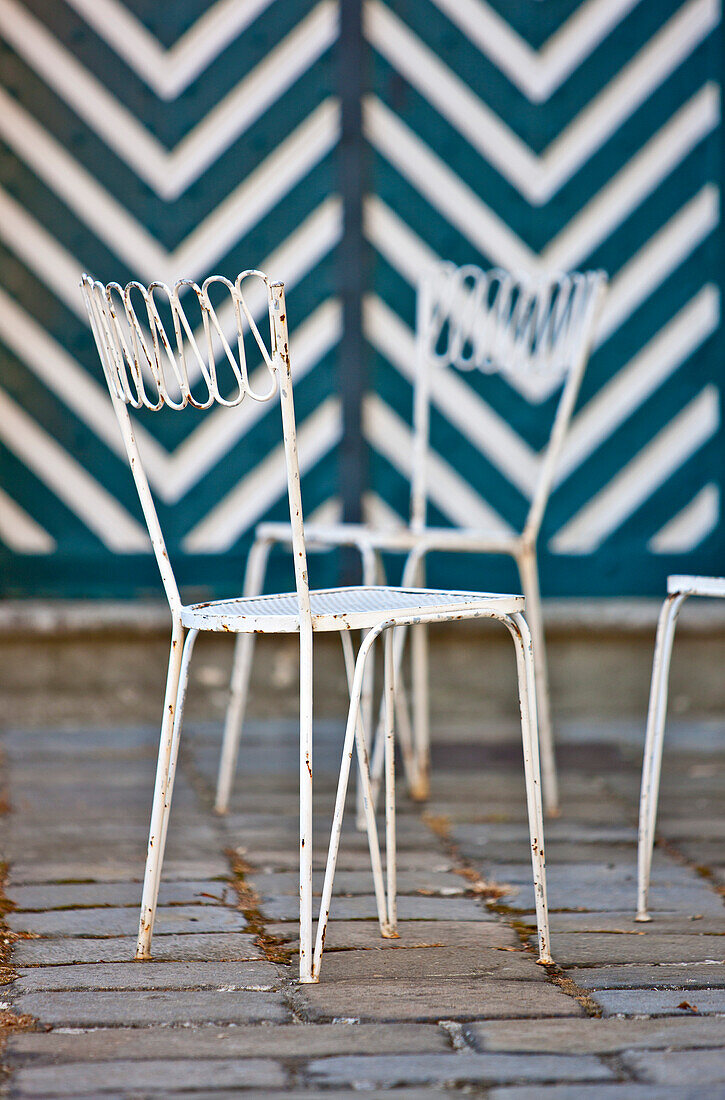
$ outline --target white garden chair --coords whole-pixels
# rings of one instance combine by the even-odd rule
[[[136,955],[137,960],[149,959],[179,744],[190,660],[198,631],[299,634],[300,643],[300,981],[317,982],[328,919],[350,767],[354,746],[357,753],[381,934],[396,935],[396,879],[393,720],[394,673],[391,632],[395,626],[466,619],[495,619],[505,623],[514,640],[518,671],[527,798],[541,960],[550,962],[546,898],[535,684],[531,638],[523,615],[524,597],[370,586],[309,591],[284,290],[260,272],[246,271],[234,282],[212,275],[201,287],[184,279],[171,288],[161,283],[105,286],[86,275],[81,284],[94,335],[172,615],[172,635]],[[129,408],[150,410],[239,405],[243,400],[270,401],[278,392],[280,397],[294,558],[295,592],[224,600],[183,605],[133,431]],[[319,631],[339,631],[351,682],[350,702],[315,945],[313,951],[312,870],[312,636]],[[383,880],[366,749],[359,714],[365,663],[378,636],[385,632],[386,707],[385,744],[387,893]],[[263,290],[262,309],[269,313],[269,346],[260,334],[247,301],[249,284]],[[263,358],[259,373],[250,378],[244,341]],[[355,660],[350,631],[366,632]],[[212,302],[222,295],[225,307]]]
[[[667,709],[669,672],[676,624],[681,607],[687,598],[693,596],[716,598],[725,598],[725,578],[675,575],[667,578],[667,594],[658,619],[648,712],[640,800],[638,847],[638,891],[636,921],[648,923],[652,919],[648,911],[648,900],[658,801],[664,733]]]
[[[579,390],[607,284],[604,272],[547,275],[533,278],[443,263],[426,274],[418,287],[416,327],[416,355],[413,420],[414,444],[409,525],[381,531],[365,524],[308,524],[306,531],[308,545],[320,548],[351,546],[361,552],[364,583],[373,584],[381,577],[381,552],[407,553],[402,585],[424,584],[424,558],[433,551],[509,555],[517,562],[534,644],[545,805],[552,815],[559,809],[536,546],[541,525]],[[475,370],[499,374],[530,400],[539,401],[561,390],[548,442],[539,455],[529,511],[522,532],[502,537],[480,529],[434,528],[427,525],[430,405],[435,402],[466,404],[456,374]],[[413,735],[405,706],[398,706],[398,722],[410,791],[414,798],[426,799],[429,789],[429,729],[427,631],[424,627],[412,631]],[[253,637],[247,634],[238,639],[216,801],[217,811],[226,812],[232,786],[252,660]],[[262,591],[269,550],[276,543],[291,544],[290,524],[269,522],[258,525],[243,589],[248,596]],[[373,760],[374,791],[382,768],[382,738],[378,738]],[[401,664],[403,633],[396,639],[396,668]],[[368,726],[373,685],[367,682],[368,707],[363,710]]]

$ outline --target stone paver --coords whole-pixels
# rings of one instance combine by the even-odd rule
[[[245,1057],[256,1056],[294,1058],[341,1054],[426,1053],[450,1050],[450,1038],[446,1031],[434,1024],[398,1024],[394,1029],[385,1024],[358,1024],[346,1023],[306,1025],[298,1022],[270,1027],[241,1024],[233,1027],[206,1026],[202,1028],[149,1028],[143,1029],[107,1028],[85,1032],[83,1038],[83,1058],[88,1061],[147,1059],[151,1057]],[[76,1061],[78,1057],[78,1039],[75,1033],[54,1031],[47,1034],[17,1033],[8,1038],[8,1049],[19,1062],[27,1062],[44,1055],[57,1062]]]
[[[14,1091],[21,1096],[47,1097],[95,1095],[123,1091],[142,1090],[162,1093],[172,1090],[182,1090],[186,1093],[190,1088],[230,1087],[243,1088],[281,1088],[285,1082],[285,1074],[279,1063],[270,1060],[248,1059],[244,1061],[217,1059],[207,1061],[199,1059],[179,1059],[172,1061],[111,1061],[98,1065],[72,1064],[62,1067],[48,1067],[26,1068],[19,1070],[14,1081]]]
[[[596,992],[595,999],[606,1015],[681,1015],[696,1012],[700,1014],[725,1014],[725,989],[671,990],[637,990],[602,990]]]
[[[413,1082],[449,1083],[510,1081],[531,1079],[542,1081],[574,1079],[578,1081],[612,1079],[614,1075],[611,1069],[594,1057],[580,1056],[552,1057],[544,1055],[527,1055],[453,1053],[440,1055],[387,1055],[379,1057],[349,1056],[314,1060],[308,1068],[313,1080],[337,1085],[354,1081],[358,1088],[367,1084],[393,1087]]]
[[[646,1052],[640,1052],[624,1055],[624,1062],[641,1079],[645,1081],[672,1086],[680,1086],[692,1083],[693,1071],[692,1058],[688,1052],[676,1052],[667,1051],[654,1054]],[[725,1083],[725,1051],[721,1050],[698,1052],[696,1071],[698,1085]]]
[[[720,962],[681,965],[669,963],[657,966],[642,965],[593,967],[585,969],[573,968],[569,970],[569,975],[580,988],[593,989],[669,988],[701,988],[725,986],[725,964]]]
[[[205,989],[252,990],[279,988],[280,984],[277,968],[269,962],[212,962],[206,960],[195,962],[151,962],[143,964],[128,962],[107,964],[40,967],[19,970],[19,976],[14,987],[14,993],[51,992],[69,990],[166,990]]]
[[[18,1013],[27,1013],[53,1026],[78,1028],[123,1026],[176,1025],[215,1023],[247,1023],[253,1021],[287,1021],[290,1015],[283,997],[280,993],[243,991],[229,992],[218,991],[185,991],[183,997],[176,992],[157,991],[91,992],[68,992],[23,994],[12,1001]]]
[[[491,1089],[487,1094],[488,1100],[721,1100],[717,1093],[713,1093],[712,1085],[693,1085],[675,1088],[636,1084],[629,1081],[623,1083],[602,1085],[591,1085],[517,1086]]]
[[[138,914],[135,908],[109,908],[85,908],[70,910],[50,910],[40,913],[14,913],[9,915],[8,924],[11,930],[29,932],[43,936],[121,936],[136,933],[138,926]],[[220,906],[195,905],[191,906],[160,906],[157,911],[155,936],[193,932],[243,931],[247,925],[241,912]]]
[[[584,732],[566,750],[563,816],[546,827],[555,970],[538,967],[533,946],[534,917],[520,753],[514,737],[477,747],[475,738],[441,743],[429,807],[414,806],[399,792],[399,940],[379,937],[366,839],[347,814],[320,985],[297,986],[297,809],[294,725],[250,725],[245,734],[231,814],[223,820],[211,814],[211,791],[217,764],[218,732],[185,730],[151,963],[133,963],[157,731],[12,733],[3,740],[13,812],[0,820],[0,837],[11,866],[5,891],[16,907],[6,921],[19,938],[11,956],[18,978],[3,991],[14,1011],[36,1016],[41,1028],[7,1036],[8,1097],[230,1098],[238,1095],[341,1098],[356,1094],[414,1100],[460,1096],[462,1090],[501,1100],[711,1100],[725,1094],[725,907],[716,887],[721,882],[725,753],[710,741],[703,759],[690,737],[664,761],[662,830],[676,849],[657,849],[653,866],[653,924],[633,922],[639,753],[628,740],[589,743]],[[315,889],[320,889],[339,754],[339,724],[323,723],[316,732]],[[238,903],[229,851],[245,863],[243,913]]]
[[[71,883],[50,883],[38,885],[12,886],[12,893],[16,911],[47,910],[105,906],[114,907],[130,906],[136,908],[141,904],[142,883],[122,882],[111,882],[103,884],[97,882]],[[172,905],[236,905],[237,899],[233,886],[229,880],[193,880],[161,883],[158,902],[161,907]]]
[[[723,1045],[722,1021],[714,1018],[683,1015],[676,1019],[668,1018],[630,1020],[589,1018],[583,1019],[549,1019],[529,1021],[496,1021],[476,1022],[465,1025],[466,1036],[473,1048],[482,1051],[513,1051],[537,1053],[562,1053],[566,1054],[589,1053],[609,1054],[629,1049],[689,1049]]]
[[[549,1016],[575,1016],[583,1014],[583,1010],[577,1002],[552,984],[504,979],[457,979],[428,981],[424,970],[415,979],[377,980],[372,983],[336,982],[300,989],[296,1001],[306,1018],[321,1019],[344,1016],[365,1020],[454,1019],[469,1019],[473,1017],[506,1018],[536,1017],[541,1014]]]
[[[45,965],[127,962],[133,958],[136,942],[135,937],[92,939],[80,938],[21,940],[15,944],[12,961],[17,965]],[[263,954],[253,935],[221,932],[216,934],[165,935],[154,938],[153,959],[173,961],[251,960],[263,958]]]

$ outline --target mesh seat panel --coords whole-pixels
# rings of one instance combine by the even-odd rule
[[[368,617],[372,614],[377,619],[384,619],[397,613],[443,610],[459,606],[485,604],[503,612],[522,609],[524,601],[522,596],[438,590],[422,590],[387,587],[356,587],[311,591],[310,598],[313,617],[340,616],[349,620],[356,616]],[[195,618],[206,619],[211,615],[227,620],[250,618],[268,620],[271,629],[275,619],[298,618],[298,594],[291,593],[224,600],[192,605],[184,609],[184,618],[190,625]]]

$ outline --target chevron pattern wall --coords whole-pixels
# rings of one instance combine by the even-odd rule
[[[363,422],[373,458],[368,505],[375,516],[405,515],[409,477],[413,284],[421,266],[437,256],[525,269],[602,266],[612,274],[612,289],[542,536],[545,593],[659,593],[667,570],[722,571],[719,319],[719,6],[712,0],[369,0],[363,9],[372,83],[363,105],[364,136],[373,157],[364,228],[375,260],[363,320],[375,364]],[[337,0],[189,0],[168,6],[142,0],[0,0],[0,591],[7,595],[139,594],[160,589],[76,284],[83,268],[106,280],[194,277],[258,265],[288,283],[306,512],[330,514],[339,496],[341,319],[333,254],[344,227],[336,161],[340,129],[337,78]],[[257,408],[218,411],[192,427],[186,413],[140,417],[138,431],[182,583],[213,577],[212,594],[237,588],[251,532],[258,519],[286,514],[276,412]],[[524,515],[555,397],[531,405],[501,381],[465,378],[438,402],[432,426],[436,458],[434,519],[511,527]],[[470,563],[435,562],[441,582],[471,585]],[[504,563],[481,565],[482,586],[511,583]],[[313,581],[335,582],[335,561],[318,559]]]
[[[0,237],[1,259],[0,336],[3,352],[0,404],[0,534],[5,591],[157,591],[155,569],[77,285],[83,269],[105,280],[200,278],[217,269],[229,273],[257,265],[288,283],[306,502],[311,512],[333,494],[340,419],[332,372],[341,324],[331,276],[331,257],[342,227],[333,163],[339,128],[338,106],[332,94],[331,57],[338,32],[334,0],[197,0],[175,5],[88,0],[54,4],[0,0],[4,88],[0,93]],[[156,414],[140,419],[139,432],[150,479],[184,579],[212,574],[219,586],[239,585],[246,539],[260,517],[284,513],[285,489],[278,411],[249,403],[242,412],[222,408],[195,426],[186,414]]]
[[[367,431],[375,456],[375,504],[380,511],[406,512],[410,455],[411,347],[414,307],[412,287],[419,271],[437,257],[524,270],[605,268],[611,275],[611,291],[542,536],[543,591],[567,594],[661,592],[667,570],[723,569],[720,493],[723,468],[719,393],[722,368],[714,338],[719,325],[719,8],[715,0],[518,0],[368,0],[365,30],[374,53],[374,83],[365,107],[366,132],[375,154],[374,188],[367,207],[367,234],[377,256],[376,283],[367,301],[367,335],[377,354],[375,390],[367,409]],[[434,521],[521,529],[555,399],[531,406],[499,378],[467,376],[437,397],[432,429],[436,453],[432,503]],[[470,561],[447,559],[429,579],[471,585]],[[477,579],[481,587],[513,584],[513,570],[484,558]]]

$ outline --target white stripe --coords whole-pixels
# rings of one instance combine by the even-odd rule
[[[688,505],[669,520],[648,542],[647,548],[652,554],[677,554],[691,552],[717,527],[720,515],[720,496],[719,487],[714,483],[709,483],[698,492]]]
[[[522,438],[480,397],[455,372],[448,370],[443,378],[434,376],[431,391],[431,402],[451,424],[529,499],[533,495],[539,471],[539,459]],[[416,357],[414,334],[380,298],[369,295],[364,304],[365,333],[373,346],[414,386]]]
[[[421,274],[441,262],[442,258],[376,195],[370,195],[365,198],[364,209],[364,227],[365,235],[381,255],[404,277],[411,287],[417,287]]]
[[[39,425],[4,392],[0,390],[0,437],[8,448],[81,519],[84,524],[110,549],[118,553],[145,553],[151,551],[151,543],[147,533],[106,490],[55,441],[41,429]]]
[[[637,4],[640,0],[585,0],[555,34],[550,37],[538,52],[531,48],[495,10],[481,0],[433,0],[440,10],[533,102],[542,102],[549,98],[560,86]]]
[[[363,514],[365,522],[379,530],[389,529],[398,530],[405,525],[405,520],[381,497],[375,491],[369,491],[364,494],[363,501]]]
[[[130,265],[134,271],[168,272],[168,254],[141,225],[42,127],[13,98],[0,87],[0,135],[37,176],[106,244]]]
[[[641,103],[714,26],[711,10],[699,10],[711,0],[692,0],[698,11],[683,10],[663,29],[596,99],[591,102],[540,156],[535,153],[430,50],[378,0],[368,0],[366,25],[368,37],[378,50],[458,131],[486,159],[530,201],[536,204],[548,202],[554,195]],[[669,150],[669,163],[677,163],[675,150]],[[698,139],[693,133],[688,140],[690,149]]]
[[[275,0],[220,0],[211,6],[179,40],[168,50],[133,16],[129,8],[116,0],[67,0],[126,63],[161,97],[167,100],[175,98],[239,35]]]
[[[429,481],[428,499],[456,525],[477,528],[499,537],[511,536],[513,531],[503,518],[489,506],[455,470],[431,448],[428,452]],[[370,394],[364,399],[363,418],[365,435],[371,445],[393,465],[404,477],[410,479],[412,472],[413,438],[409,427],[376,395]]]
[[[568,270],[578,267],[630,215],[718,124],[720,117],[719,88],[710,82],[677,111],[668,121],[638,152],[569,222],[565,228],[549,242],[542,256],[550,267]]]
[[[554,485],[561,484],[653,393],[717,330],[720,316],[719,291],[712,285],[707,285],[692,299],[608,382],[602,387],[573,420],[562,451]]]
[[[719,0],[690,0],[617,75],[610,85],[581,112],[574,123],[562,132],[548,147],[547,156],[552,162],[551,186],[560,186],[596,152],[694,50],[717,25],[719,20]]]
[[[718,92],[714,85],[706,85],[570,222],[538,256],[427,146],[395,115],[378,100],[367,100],[365,107],[366,130],[374,146],[490,261],[505,267],[533,272],[555,269],[569,270],[578,266],[597,246],[661,181],[716,124],[719,117]]]
[[[222,553],[228,551],[239,537],[264,515],[272,504],[285,494],[287,483],[283,444],[280,444],[191,530],[182,541],[182,548],[187,553]],[[297,433],[300,470],[302,474],[311,468],[338,443],[342,433],[342,421],[339,400],[330,397],[302,424]]]
[[[719,426],[719,396],[715,385],[708,385],[646,446],[551,539],[549,547],[556,554],[591,554],[620,526],[686,461],[714,435]]]
[[[192,278],[206,274],[218,257],[224,254],[334,146],[339,130],[339,108],[332,99],[326,100],[287,138],[170,254],[10,96],[0,88],[0,134],[33,170],[105,244],[145,281],[158,280],[173,282],[178,277]]]
[[[39,555],[50,554],[55,550],[57,545],[55,539],[46,531],[11,498],[0,487],[0,539],[12,551],[19,554]]]
[[[4,242],[70,310],[85,321],[87,316],[79,290],[80,277],[86,267],[72,255],[18,203],[0,187],[0,236]]]
[[[378,99],[369,96],[364,102],[364,126],[366,135],[376,149],[417,188],[436,209],[485,255],[506,266],[531,271],[537,267],[537,257],[503,221],[427,146],[392,112]]]
[[[666,223],[620,270],[610,286],[596,335],[597,346],[604,343],[636,310],[692,253],[717,227],[719,220],[719,197],[716,185],[707,184]]]
[[[161,197],[170,201],[176,199],[266,110],[305,72],[334,41],[337,35],[337,10],[332,0],[324,0],[249,74],[219,103],[170,151],[51,35],[48,30],[15,0],[0,0],[0,30],[13,47],[91,128]]]

